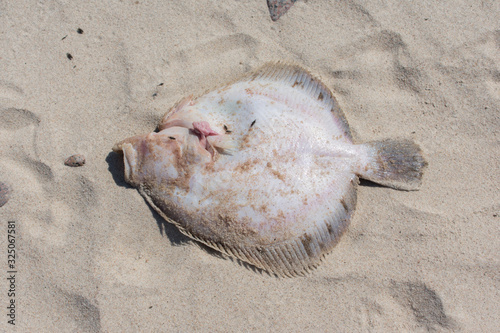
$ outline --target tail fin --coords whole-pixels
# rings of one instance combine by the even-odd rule
[[[400,140],[388,140],[368,142],[362,145],[366,150],[367,159],[362,167],[357,171],[360,177],[377,183],[386,186],[401,190],[417,190],[421,184],[421,180],[423,171],[427,164],[418,145],[409,140],[402,139]]]

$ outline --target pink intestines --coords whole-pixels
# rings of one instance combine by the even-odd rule
[[[194,122],[192,123],[193,127],[193,132],[199,137],[200,143],[202,146],[206,147],[206,149],[210,151],[210,146],[206,138],[206,137],[211,136],[220,135],[212,129],[211,128],[208,122],[204,121],[199,121],[201,122]]]
[[[208,122],[204,121],[199,121],[201,122],[194,122],[192,123],[194,132],[197,133],[199,133],[205,136],[206,137],[207,136],[220,135],[212,129],[211,128]]]

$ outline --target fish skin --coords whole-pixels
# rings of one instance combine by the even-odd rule
[[[160,132],[132,137],[117,143],[112,150],[124,153],[125,180],[137,189],[150,205],[167,221],[176,225],[182,233],[215,249],[279,276],[292,276],[303,275],[318,265],[324,256],[331,251],[347,228],[356,204],[356,189],[360,176],[396,189],[411,190],[418,189],[426,163],[418,146],[409,140],[385,140],[355,145],[345,116],[328,88],[308,72],[297,66],[278,63],[269,64],[233,83],[196,98],[189,97],[172,108],[163,118],[159,126]]]
[[[272,21],[276,21],[290,9],[297,0],[267,0],[267,2]]]

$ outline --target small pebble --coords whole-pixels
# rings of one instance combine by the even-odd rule
[[[71,167],[76,167],[83,166],[85,163],[85,157],[82,155],[80,154],[76,154],[69,157],[65,160],[64,164]]]
[[[12,191],[9,185],[5,184],[7,183],[0,182],[0,207],[1,207],[7,203],[10,198],[10,195]]]

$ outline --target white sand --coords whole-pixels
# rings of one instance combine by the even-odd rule
[[[16,221],[16,328],[18,332],[147,332],[170,331],[379,332],[432,331],[496,332],[500,326],[499,268],[500,160],[499,138],[500,120],[500,5],[498,1],[333,1],[321,0],[299,1],[276,23],[271,22],[265,0],[237,1],[49,1],[4,1],[0,6],[0,180],[11,184],[13,191],[10,201],[0,209],[1,233],[0,331],[13,331],[7,320],[7,221]],[[183,96],[202,92],[272,60],[288,60],[308,68],[334,90],[358,141],[400,137],[412,138],[422,146],[429,163],[420,192],[401,192],[381,187],[359,186],[358,206],[349,231],[317,270],[305,278],[278,279],[252,270],[198,246],[154,214],[136,190],[124,185],[122,161],[110,150],[114,143],[128,136],[151,131],[166,110]],[[86,155],[87,164],[73,169],[62,163],[75,152]]]

